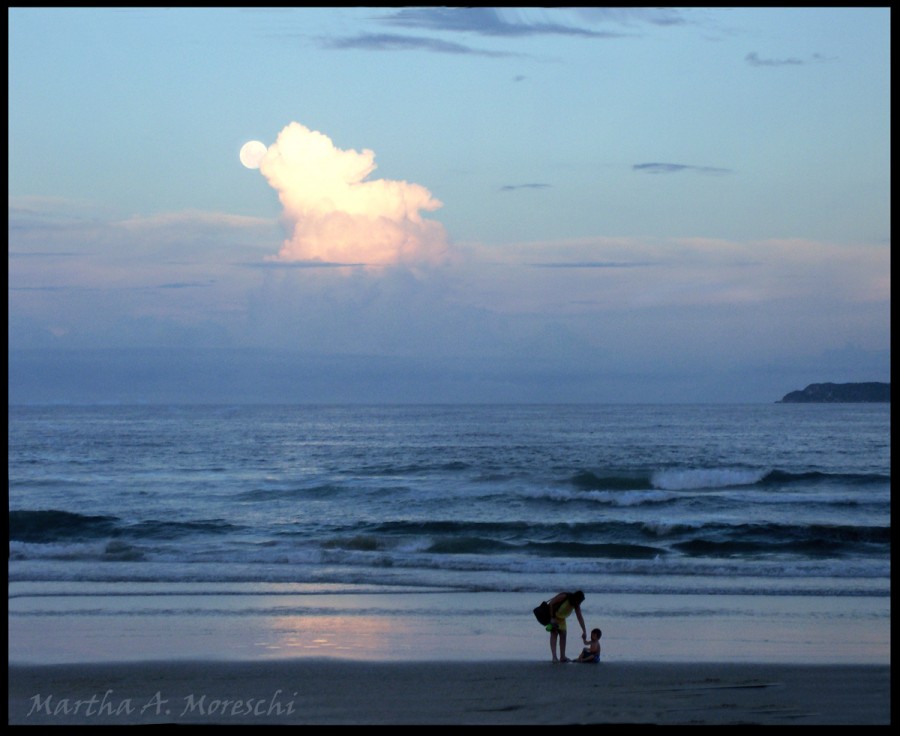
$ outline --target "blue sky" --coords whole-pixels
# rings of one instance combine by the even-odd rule
[[[770,401],[814,381],[890,380],[890,10],[886,8],[470,9],[400,7],[316,9],[9,9],[9,332],[11,401]],[[258,170],[242,166],[238,151],[251,139],[270,147]]]

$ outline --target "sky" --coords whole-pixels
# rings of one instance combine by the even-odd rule
[[[813,382],[890,381],[890,8],[398,8],[9,8],[9,399],[11,403],[483,402],[768,403]],[[256,155],[242,161],[242,146],[256,141]]]

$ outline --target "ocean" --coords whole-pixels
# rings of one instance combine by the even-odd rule
[[[41,644],[47,624],[108,627],[111,621],[138,614],[158,626],[219,618],[233,626],[293,621],[299,631],[316,616],[351,617],[344,631],[402,608],[406,619],[434,615],[451,630],[447,611],[503,599],[497,614],[535,628],[530,607],[561,590],[581,589],[607,620],[623,620],[721,617],[773,622],[764,611],[779,608],[778,621],[828,619],[830,633],[853,621],[861,632],[888,630],[890,615],[890,404],[775,404],[767,405],[9,406],[9,583],[10,657],[24,658]],[[887,633],[868,643],[879,653],[884,637]]]

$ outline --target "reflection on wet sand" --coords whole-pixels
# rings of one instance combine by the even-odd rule
[[[330,615],[326,616],[281,616],[272,618],[268,629],[256,645],[270,653],[288,657],[301,655],[320,654],[324,656],[349,657],[364,651],[366,658],[389,654],[392,649],[396,649],[397,640],[401,635],[403,626],[391,618],[354,615]]]

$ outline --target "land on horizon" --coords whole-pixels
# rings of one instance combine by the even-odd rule
[[[858,383],[814,383],[809,385],[801,391],[793,391],[785,395],[778,403],[890,403],[890,383],[876,382],[862,382]]]

